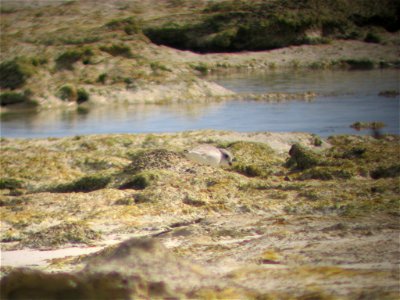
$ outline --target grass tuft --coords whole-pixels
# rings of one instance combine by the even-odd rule
[[[8,189],[13,190],[22,188],[24,184],[23,181],[12,178],[0,178],[0,189]]]
[[[80,104],[89,100],[90,96],[88,92],[83,88],[79,88],[77,91],[77,103]]]
[[[113,30],[122,30],[127,34],[129,35],[138,34],[141,32],[141,22],[137,19],[134,17],[127,17],[129,18],[115,19],[114,19],[105,24],[106,28]]]
[[[320,163],[321,159],[316,153],[298,144],[294,144],[291,148],[289,152],[290,157],[286,164],[287,167],[290,167],[294,169],[303,170],[311,168],[316,166]]]
[[[101,46],[100,49],[101,51],[106,52],[112,55],[113,56],[120,56],[128,58],[132,58],[133,56],[133,55],[129,46],[122,44],[113,44],[111,45],[105,46]]]
[[[344,179],[348,179],[352,178],[354,174],[349,170],[339,168],[335,167],[316,167],[307,170],[303,172],[302,173],[299,177],[300,180],[307,180],[311,179],[318,180],[323,180]]]
[[[374,62],[372,60],[368,59],[346,59],[342,62],[346,65],[351,69],[354,70],[369,70],[374,68],[375,66]]]
[[[370,174],[373,179],[388,178],[393,177],[399,177],[400,175],[400,165],[398,164],[394,165],[393,165],[386,167],[381,166],[372,171],[371,174]]]
[[[382,42],[382,40],[381,36],[377,34],[372,32],[368,32],[365,38],[364,39],[365,42],[372,43],[378,43],[378,44]]]
[[[73,66],[76,62],[81,61],[85,64],[89,64],[90,63],[90,59],[94,56],[94,54],[93,50],[89,47],[83,47],[85,48],[68,50],[60,54],[55,60],[57,68],[57,69],[61,70],[65,69],[68,70],[72,70]]]
[[[121,185],[120,184],[119,189],[129,189],[142,190],[150,186],[152,183],[157,177],[155,174],[145,172],[141,172],[143,173],[138,174],[133,177],[133,179],[127,181]]]
[[[31,60],[24,58],[18,57],[20,58],[15,58],[11,60],[5,61],[0,64],[0,88],[16,89],[22,87],[26,82],[34,73],[34,66]]]
[[[364,129],[368,129],[379,130],[385,127],[386,125],[382,122],[358,122],[360,121],[353,123],[350,127],[354,129],[359,131]]]
[[[68,101],[73,102],[71,101],[76,101],[78,96],[76,88],[72,85],[71,84],[68,84],[61,86],[56,93],[56,96],[62,100],[64,101]]]
[[[6,106],[16,104],[24,103],[28,103],[31,101],[30,96],[25,93],[9,92],[5,92],[0,94],[0,106]]]

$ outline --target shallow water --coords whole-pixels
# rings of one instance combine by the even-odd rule
[[[288,93],[311,91],[319,94],[313,102],[293,101],[273,103],[239,100],[208,104],[137,105],[100,106],[91,109],[86,113],[62,110],[5,114],[1,118],[1,137],[54,137],[90,134],[117,133],[173,132],[190,130],[205,129],[231,130],[244,132],[257,131],[288,132],[309,132],[324,136],[335,134],[368,134],[368,131],[357,132],[348,126],[357,121],[368,122],[379,121],[387,124],[382,132],[399,134],[400,97],[391,98],[378,96],[379,92],[389,90],[399,90],[400,70],[346,71],[309,71],[302,71],[255,73],[245,73],[210,77],[209,79],[239,93],[290,92]]]

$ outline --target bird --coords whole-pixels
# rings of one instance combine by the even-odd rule
[[[202,144],[190,150],[185,150],[185,155],[188,159],[196,162],[202,164],[209,165],[214,167],[221,166],[231,166],[234,159],[233,155],[228,150],[224,149],[218,148],[214,146],[206,144]]]

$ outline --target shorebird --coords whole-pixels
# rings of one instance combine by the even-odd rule
[[[185,156],[189,159],[196,162],[216,167],[219,166],[232,166],[233,156],[228,150],[222,149],[216,147],[211,145],[203,144],[185,152]]]

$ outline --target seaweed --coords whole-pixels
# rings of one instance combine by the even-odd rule
[[[7,189],[14,190],[18,189],[23,188],[24,184],[25,183],[21,180],[13,178],[0,178],[0,189]]]
[[[286,166],[293,169],[302,170],[308,169],[316,166],[320,164],[321,164],[322,158],[314,152],[310,150],[307,149],[299,144],[294,144],[289,151],[290,158],[286,161]]]
[[[24,57],[17,57],[11,60],[3,61],[0,65],[0,88],[8,88],[13,90],[22,87],[27,81],[35,72],[35,67],[32,63],[32,61]]]
[[[383,166],[379,166],[379,167],[371,171],[370,175],[373,179],[388,178],[395,177],[399,177],[400,175],[400,164],[394,164],[396,165],[386,166],[388,167]]]
[[[94,176],[86,176],[79,179],[70,183],[62,184],[58,185],[54,187],[50,188],[50,192],[59,193],[83,192],[86,193],[105,188],[112,179],[108,176],[96,175]]]
[[[233,165],[233,170],[237,171],[237,172],[250,177],[267,177],[273,174],[279,169],[282,161],[271,148],[267,145],[262,143],[250,142],[236,142],[226,145],[226,146],[233,154],[235,158]]]
[[[68,243],[77,244],[90,244],[94,241],[100,239],[100,233],[91,229],[84,224],[78,223],[62,223],[62,224],[50,227],[41,231],[30,234],[28,238],[23,240],[22,243],[24,245],[32,248],[55,247],[63,245]]]
[[[142,172],[138,174],[137,174],[131,179],[129,179],[118,187],[118,188],[122,190],[127,189],[131,189],[142,190],[148,187],[158,178],[157,174],[156,174],[152,172]]]

